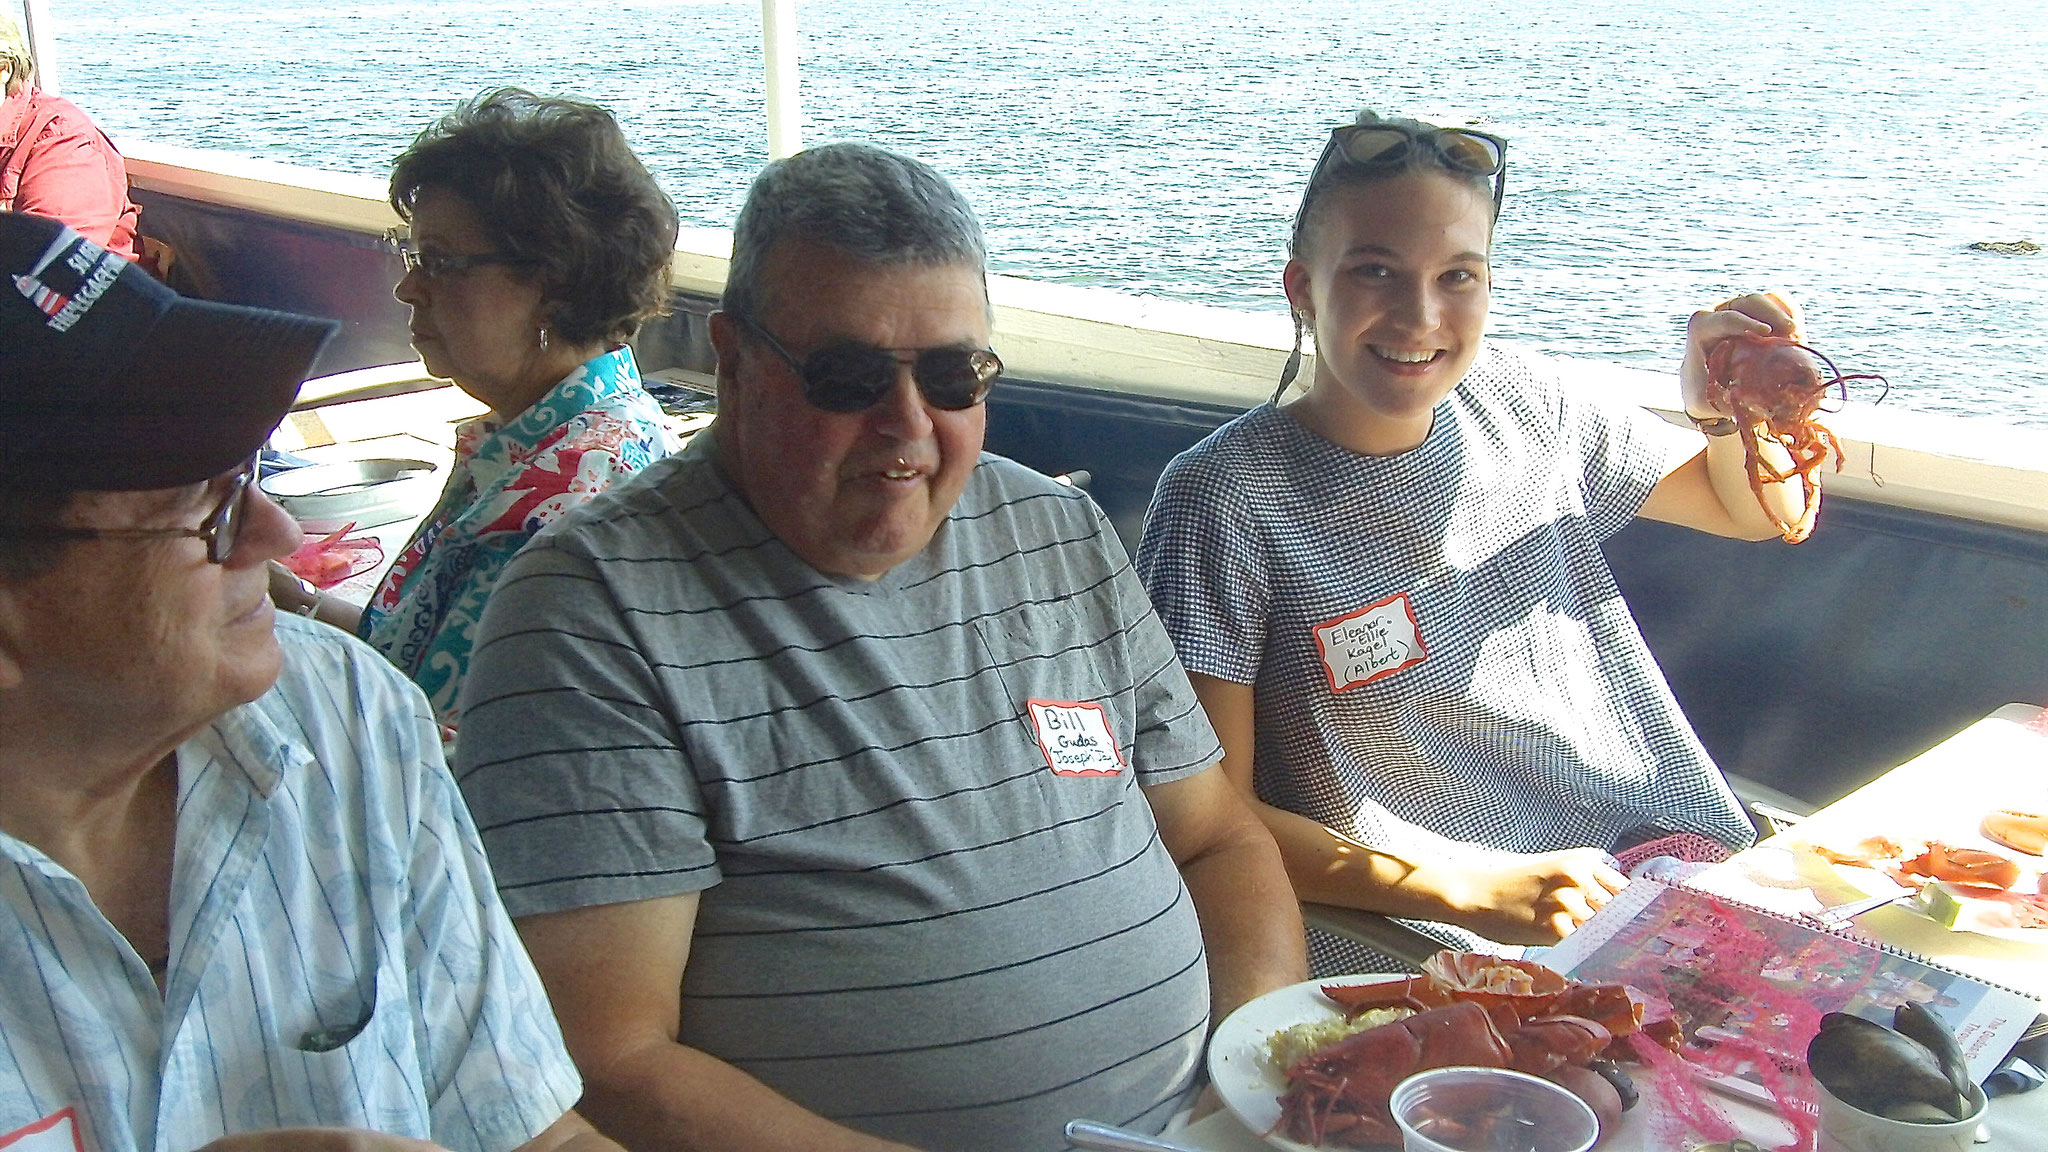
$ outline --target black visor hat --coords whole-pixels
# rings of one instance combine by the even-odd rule
[[[201,482],[236,468],[259,448],[286,413],[322,345],[339,326],[328,320],[183,298],[140,268],[94,244],[61,222],[32,214],[0,212],[0,487],[49,492],[165,489]]]

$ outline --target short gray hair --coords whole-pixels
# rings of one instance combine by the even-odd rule
[[[757,176],[734,226],[734,247],[721,307],[726,313],[757,319],[766,303],[761,282],[769,252],[783,240],[799,240],[835,248],[856,260],[881,266],[915,265],[933,267],[968,266],[985,270],[986,250],[980,223],[965,199],[945,178],[927,165],[869,144],[843,143],[817,147],[771,163]]]

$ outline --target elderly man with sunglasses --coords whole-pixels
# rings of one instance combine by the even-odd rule
[[[1304,975],[1300,922],[1273,844],[1214,766],[1220,750],[1105,518],[1085,495],[982,450],[987,394],[996,376],[980,227],[959,193],[924,165],[863,145],[830,145],[768,166],[740,214],[723,310],[712,316],[722,408],[708,435],[546,531],[513,562],[486,612],[471,668],[458,770],[513,911],[589,1084],[583,1107],[600,1128],[635,1150],[1064,1149],[1064,1121],[1084,1116],[1158,1131],[1190,1101],[1212,1015]]]
[[[336,631],[273,612],[265,562],[297,547],[299,528],[254,487],[255,457],[334,324],[184,299],[59,222],[23,213],[0,214],[0,594],[0,1051],[0,1146],[8,1149],[421,1152],[439,1146],[477,1152],[614,1149],[569,1109],[581,1090],[536,976],[502,910],[421,693],[368,648]]]

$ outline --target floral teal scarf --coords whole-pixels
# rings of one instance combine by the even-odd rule
[[[501,425],[491,414],[458,425],[454,464],[440,501],[396,560],[365,607],[358,633],[423,687],[440,722],[453,728],[459,691],[484,602],[511,557],[541,528],[618,480],[677,448],[655,401],[643,388],[631,349],[623,346],[586,362],[519,416]]]

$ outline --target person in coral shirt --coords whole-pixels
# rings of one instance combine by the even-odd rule
[[[0,140],[0,210],[29,212],[62,220],[102,247],[131,260],[137,258],[137,207],[129,198],[125,163],[109,138],[74,103],[36,87],[34,66],[22,28],[10,17],[0,13]]]

